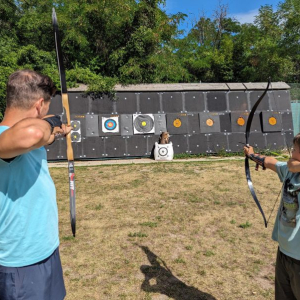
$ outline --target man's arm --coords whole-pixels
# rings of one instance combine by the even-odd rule
[[[48,122],[42,119],[34,118],[27,118],[20,121],[10,128],[4,131],[0,136],[0,158],[6,159],[15,157],[53,142],[55,138],[55,134],[60,133],[64,135],[68,133],[72,129],[65,126],[59,129],[55,126],[55,133],[51,126]]]
[[[249,146],[250,147],[245,146],[244,149],[244,151],[245,155],[256,163],[257,163],[264,168],[270,169],[271,170],[275,172],[277,172],[276,169],[276,165],[277,161],[275,158],[262,155],[254,153],[253,147]],[[300,170],[300,166],[299,164],[299,168]]]

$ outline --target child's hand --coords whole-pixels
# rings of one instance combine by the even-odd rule
[[[254,151],[252,146],[244,146],[244,152],[245,156],[249,157],[251,154],[254,154]]]

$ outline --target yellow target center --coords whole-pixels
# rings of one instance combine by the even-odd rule
[[[270,119],[269,117],[269,124],[273,126],[277,124],[277,121],[275,117],[271,117]]]
[[[146,121],[142,121],[141,125],[144,127],[148,124],[147,123]]]
[[[178,128],[181,127],[181,123],[182,124],[180,119],[175,119],[173,123],[174,127]]]
[[[215,122],[211,119],[207,119],[206,122],[207,126],[212,127],[214,123]]]
[[[237,119],[237,124],[240,126],[244,126],[245,125],[245,121],[244,118],[240,117]]]

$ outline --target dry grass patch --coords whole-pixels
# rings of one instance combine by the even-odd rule
[[[277,245],[271,241],[271,232],[276,212],[273,212],[269,228],[265,230],[262,218],[248,190],[242,161],[169,163],[86,167],[76,167],[77,213],[77,237],[72,239],[69,218],[69,203],[67,170],[63,168],[50,169],[56,185],[60,220],[61,255],[68,294],[66,300],[124,299],[129,300],[161,300],[168,299],[185,300],[218,299],[223,300],[274,299],[274,264]],[[270,171],[255,172],[253,166],[252,176],[257,195],[268,218],[281,186],[276,174]]]

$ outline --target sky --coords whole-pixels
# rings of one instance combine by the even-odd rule
[[[220,3],[228,6],[228,17],[235,18],[241,23],[251,23],[254,21],[254,17],[258,14],[258,11],[261,6],[268,5],[272,5],[275,11],[278,5],[281,0],[221,0],[166,0],[166,6],[162,8],[168,14],[174,14],[178,12],[184,13],[188,15],[184,24],[181,24],[180,29],[189,30],[198,18],[204,14],[205,16],[212,17],[213,13],[218,7]]]

